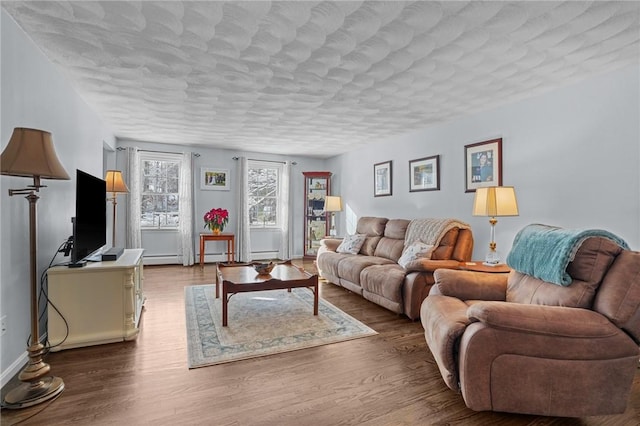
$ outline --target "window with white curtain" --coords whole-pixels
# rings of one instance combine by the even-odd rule
[[[249,223],[252,228],[281,228],[282,224],[280,214],[280,200],[283,164],[281,163],[266,161],[253,161],[248,161]]]
[[[179,225],[179,213],[180,199],[179,195],[181,154],[176,154],[149,152],[140,152],[141,194],[141,229],[176,229]]]

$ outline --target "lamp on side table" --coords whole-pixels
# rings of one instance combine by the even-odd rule
[[[477,216],[486,216],[490,217],[491,231],[491,240],[489,244],[489,250],[484,264],[487,266],[492,266],[500,264],[500,258],[496,249],[495,234],[496,217],[509,216],[518,216],[519,214],[515,191],[514,187],[504,187],[494,186],[492,187],[482,187],[476,189],[472,215]]]
[[[325,204],[324,208],[325,212],[331,212],[330,236],[336,236],[335,221],[335,212],[342,211],[342,204],[340,196],[325,196]]]

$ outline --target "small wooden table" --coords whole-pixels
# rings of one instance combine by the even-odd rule
[[[219,284],[222,283],[222,325],[227,327],[228,307],[228,302],[231,296],[236,293],[269,290],[287,289],[290,293],[292,288],[307,287],[314,293],[314,315],[318,315],[319,294],[318,275],[311,274],[293,265],[290,261],[286,262],[276,265],[270,275],[258,275],[254,268],[249,264],[217,264],[216,285],[216,298],[219,298]]]
[[[218,234],[218,235],[211,233],[200,233],[200,252],[199,259],[200,267],[202,268],[204,264],[204,260],[205,244],[206,241],[227,241],[227,262],[231,263],[234,262],[235,256],[235,234]]]
[[[483,264],[483,261],[472,261],[470,262],[460,262],[459,269],[478,272],[497,273],[508,273],[512,270],[505,264],[499,264],[495,266],[488,266]]]

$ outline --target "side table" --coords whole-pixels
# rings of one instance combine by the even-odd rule
[[[212,233],[200,233],[200,250],[199,259],[200,267],[202,268],[204,264],[204,260],[205,244],[206,241],[227,241],[227,263],[233,263],[235,259],[235,234],[220,234],[216,235]]]
[[[460,262],[459,269],[478,272],[495,273],[509,273],[511,270],[508,265],[504,264],[499,264],[495,266],[488,266],[483,264],[483,261],[473,261],[469,262]]]

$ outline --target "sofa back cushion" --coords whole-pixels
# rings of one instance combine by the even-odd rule
[[[377,246],[374,254],[375,256],[385,258],[397,262],[401,256],[404,248],[404,240],[382,237]]]
[[[383,236],[385,231],[385,227],[388,220],[387,218],[373,217],[361,217],[358,221],[356,230],[356,234],[364,234],[370,237]]]
[[[472,257],[474,243],[472,229],[459,229],[458,237],[457,238],[452,256],[452,259],[462,262],[465,261],[470,261]]]
[[[640,344],[640,252],[636,252],[624,250],[617,257],[604,278],[596,295],[593,308],[605,316],[617,326],[621,328],[634,338],[636,342]]]
[[[438,247],[432,252],[431,259],[436,260],[447,260],[451,259],[453,254],[460,230],[460,228],[453,228],[448,231],[445,234],[442,238]]]
[[[617,255],[622,249],[615,243],[605,238],[595,237],[586,239],[580,246],[575,255],[574,260],[569,263],[567,270],[572,279],[570,286],[559,286],[513,270],[509,277],[506,298],[507,302],[584,308],[591,309],[595,294],[603,278]]]
[[[360,249],[360,254],[371,256],[374,255],[377,245],[384,234],[386,225],[388,221],[388,218],[372,217],[361,217],[358,221],[356,229],[356,233],[366,235],[364,243]]]
[[[402,254],[404,247],[404,240],[407,228],[410,222],[409,220],[401,219],[391,219],[386,224],[384,235],[380,240],[375,248],[374,255],[378,257],[382,257],[397,262]]]
[[[404,241],[406,233],[410,220],[402,219],[390,219],[386,224],[384,232],[384,237],[389,238],[402,240]]]

